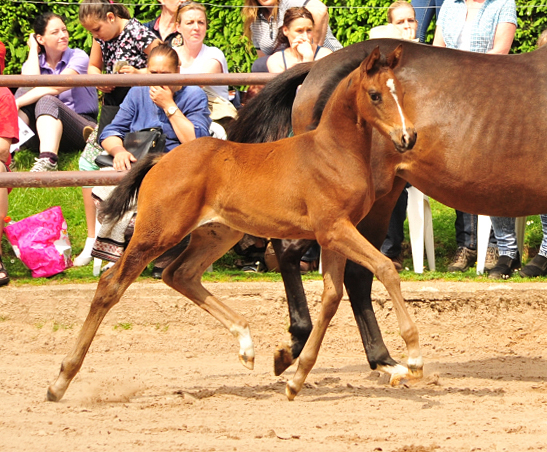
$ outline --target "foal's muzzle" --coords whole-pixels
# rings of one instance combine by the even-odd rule
[[[413,148],[415,144],[417,137],[417,133],[414,127],[408,127],[404,128],[399,128],[394,130],[389,134],[398,152],[403,153]]]

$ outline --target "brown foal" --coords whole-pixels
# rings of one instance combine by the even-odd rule
[[[402,108],[403,91],[393,72],[401,57],[402,47],[398,47],[385,59],[376,47],[353,72],[340,83],[328,103],[317,130],[291,138],[265,144],[242,144],[205,138],[183,145],[161,157],[149,156],[138,163],[113,193],[104,210],[107,219],[115,221],[131,206],[138,192],[138,213],[134,234],[126,251],[114,267],[102,276],[88,314],[74,348],[63,361],[58,379],[48,388],[48,400],[59,401],[79,369],[102,320],[148,263],[192,232],[190,245],[163,273],[163,281],[217,318],[240,342],[240,361],[250,369],[254,364],[254,349],[247,321],[223,304],[202,286],[201,277],[208,266],[225,253],[246,233],[263,237],[316,239],[323,248],[324,289],[321,312],[299,360],[298,368],[293,380],[288,382],[286,392],[290,401],[297,395],[314,364],[327,327],[341,300],[346,259],[350,259],[372,271],[385,286],[391,297],[398,315],[400,330],[409,350],[409,362],[421,369],[422,362],[417,329],[405,308],[398,274],[390,260],[385,257],[358,232],[355,226],[368,212],[375,200],[371,171],[370,150],[373,127],[392,141],[396,148],[388,151],[396,155],[413,148],[416,138],[414,127]],[[408,370],[401,365],[403,377]]]

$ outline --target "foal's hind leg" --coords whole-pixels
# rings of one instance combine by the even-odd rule
[[[312,330],[312,324],[300,273],[300,259],[313,242],[308,240],[285,240],[273,239],[272,243],[276,254],[284,284],[288,304],[290,321],[289,332],[291,336],[290,344],[281,344],[277,346],[274,355],[274,375],[281,375],[299,356]]]
[[[344,269],[346,258],[339,254],[323,248],[322,260],[324,276],[323,275],[324,287],[321,309],[318,319],[313,327],[311,334],[304,347],[300,355],[297,370],[292,380],[289,381],[286,386],[286,394],[289,400],[293,400],[300,391],[307,376],[315,364],[321,344],[330,321],[336,312],[343,294],[343,281]]]
[[[176,239],[171,243],[167,242],[164,246],[155,248],[148,244],[149,236],[140,235],[136,233],[132,238],[128,247],[118,262],[108,271],[101,276],[100,280],[87,317],[82,327],[75,345],[62,362],[60,373],[55,382],[49,386],[46,398],[50,401],[58,401],[62,398],[70,383],[81,367],[86,354],[101,323],[105,316],[112,307],[116,305],[127,288],[142,272],[146,267],[146,265],[159,255],[177,243]],[[141,240],[142,236],[145,240]]]
[[[222,256],[241,239],[244,234],[219,223],[214,223],[198,228],[192,232],[190,243],[187,249],[172,263],[165,269],[162,275],[164,282],[191,300],[218,320],[237,338],[240,344],[239,359],[245,367],[252,369],[254,365],[254,348],[248,323],[245,318],[238,314],[221,302],[202,286],[201,279],[203,274],[209,265]]]

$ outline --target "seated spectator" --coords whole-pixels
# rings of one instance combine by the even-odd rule
[[[122,4],[105,0],[84,0],[79,6],[79,21],[94,36],[88,70],[89,74],[138,73],[146,73],[146,64],[149,53],[153,47],[160,43],[155,34],[131,16],[129,10]],[[97,137],[104,128],[114,118],[130,87],[102,86],[98,88],[103,92],[100,122],[96,129],[86,128],[87,142],[79,162],[80,170],[87,171],[100,169],[95,165],[94,160],[103,150],[96,142]],[[91,194],[92,187],[86,186],[82,190],[88,234],[83,251],[73,260],[74,266],[83,266],[88,264],[92,261],[91,253],[95,238],[96,209]]]
[[[294,7],[287,10],[284,16],[283,24],[277,35],[276,48],[282,49],[270,56],[267,62],[268,71],[271,73],[281,73],[299,63],[313,61],[324,57],[332,53],[331,50],[320,46],[314,43],[312,38],[314,27],[314,19],[310,12],[304,7]]]
[[[126,134],[148,128],[160,127],[166,135],[166,153],[179,145],[203,136],[209,136],[209,127],[211,123],[206,94],[198,86],[159,86],[131,88],[112,123],[105,128],[99,139],[103,148],[114,157],[114,169],[119,171],[128,170],[136,159],[123,145],[123,140]],[[103,225],[96,240],[92,255],[113,262],[117,260],[125,248],[126,244],[125,231],[131,220],[132,214],[123,225]],[[151,51],[148,62],[148,73],[153,74],[162,74],[179,73],[180,69],[178,56],[175,50],[165,44],[161,44]],[[156,271],[161,278],[161,272],[180,252],[179,248],[167,259],[156,261]],[[93,192],[94,196],[100,200],[106,199],[112,187],[96,187]]]
[[[8,88],[4,87],[0,87],[0,173],[9,171],[9,165],[11,161],[10,145],[19,141],[19,134],[17,110],[14,96]],[[4,220],[8,211],[8,195],[11,189],[5,188],[0,188],[0,238],[3,236]],[[8,272],[2,261],[2,251],[0,246],[0,286],[7,285],[10,280]],[[5,49],[4,44],[0,42],[0,74],[2,74],[5,66]]]
[[[184,74],[217,73],[228,73],[227,62],[223,52],[218,48],[205,45],[204,41],[207,30],[207,21],[206,10],[203,5],[190,1],[181,4],[176,19],[177,30],[181,34],[184,45],[172,46],[177,52],[181,63],[180,72]],[[220,86],[208,86],[202,87],[208,95],[211,120],[225,126],[237,115],[237,111],[230,101],[227,84]]]
[[[92,87],[38,87],[30,89],[19,89],[16,94],[16,103],[20,116],[38,136],[40,153],[31,171],[57,171],[58,153],[60,146],[64,149],[83,149],[85,145],[83,131],[86,126],[95,127],[98,111],[98,99],[96,89]],[[37,18],[34,23],[34,32],[28,38],[29,54],[22,70],[22,75],[55,74],[69,75],[87,74],[89,57],[83,50],[68,48],[69,34],[62,18],[54,13],[45,13]]]

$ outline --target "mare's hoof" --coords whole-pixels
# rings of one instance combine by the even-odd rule
[[[287,397],[289,401],[293,401],[296,396],[298,393],[298,392],[295,387],[295,386],[291,379],[290,381],[287,382],[285,392]]]
[[[274,372],[275,376],[279,376],[289,367],[296,361],[293,357],[291,348],[287,343],[278,347],[274,353]]]
[[[250,370],[253,370],[254,368],[254,358],[253,356],[249,356],[245,354],[240,354],[239,357],[240,362],[247,368]]]
[[[57,402],[62,398],[60,397],[59,397],[52,392],[51,388],[48,388],[47,393],[47,401],[53,402]]]

